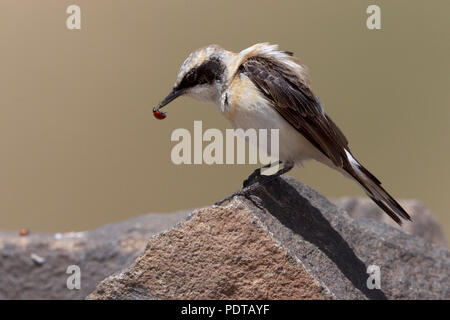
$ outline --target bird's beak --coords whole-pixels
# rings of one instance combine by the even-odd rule
[[[185,90],[183,89],[173,89],[160,103],[157,108],[158,111],[160,109],[174,100],[185,93]]]

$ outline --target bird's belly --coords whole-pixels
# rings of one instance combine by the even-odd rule
[[[227,117],[233,127],[236,129],[240,128],[244,130],[252,129],[267,129],[268,133],[268,140],[267,148],[269,153],[271,152],[270,143],[271,139],[270,132],[271,129],[278,129],[279,137],[279,160],[289,162],[300,165],[305,161],[311,159],[322,161],[323,156],[321,152],[316,149],[307,139],[285,120],[281,115],[268,104],[264,99],[254,101],[250,104],[233,107],[233,118]]]

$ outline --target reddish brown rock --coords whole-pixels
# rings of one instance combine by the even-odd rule
[[[422,238],[373,220],[352,218],[315,191],[292,178],[287,177],[275,180],[246,198],[238,197],[226,206],[199,209],[189,216],[186,212],[164,215],[150,214],[85,232],[58,234],[31,233],[20,237],[16,232],[0,232],[0,299],[81,299],[94,290],[89,299],[368,299],[450,299],[450,256],[449,251]],[[78,265],[81,270],[81,290],[69,290],[66,285],[68,265]],[[367,268],[374,265],[380,267],[381,289],[370,289],[367,285]]]
[[[144,253],[128,268],[103,280],[88,299],[449,299],[450,252],[445,249],[385,224],[366,219],[353,219],[315,191],[292,178],[284,177],[275,180],[246,197],[235,197],[231,203],[223,207],[214,206],[194,211],[188,219],[168,231],[155,236],[150,240]],[[368,287],[369,275],[367,271],[369,266],[379,268],[381,288]]]
[[[113,276],[104,281],[89,298],[94,299],[132,299],[136,297],[148,299],[323,299],[330,296],[320,285],[270,234],[262,223],[249,211],[247,206],[235,202],[230,206],[199,209],[193,214],[191,219],[158,236],[150,241],[144,254],[138,258],[128,271]]]

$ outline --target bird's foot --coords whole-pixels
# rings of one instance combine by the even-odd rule
[[[257,181],[244,188],[233,193],[227,197],[215,203],[216,206],[219,206],[226,202],[230,202],[233,198],[237,196],[248,197],[249,194],[254,190],[263,185],[258,181]]]
[[[264,180],[267,176],[261,174],[261,170],[262,170],[271,166],[275,164],[269,164],[255,170],[249,175],[247,179],[243,181],[243,186],[244,188],[249,186],[257,182],[263,182]]]
[[[231,201],[235,196],[242,196],[247,197],[251,191],[263,186],[268,183],[274,180],[281,175],[291,170],[293,166],[291,163],[285,163],[283,169],[281,169],[276,173],[272,175],[261,175],[261,168],[255,170],[243,183],[243,189],[239,190],[235,192],[229,196],[215,203],[215,205],[219,206],[225,202]],[[263,167],[264,169],[272,165],[268,165]]]
[[[243,187],[245,188],[255,183],[261,176],[260,169],[256,169],[253,173],[249,175],[247,179],[243,181]]]

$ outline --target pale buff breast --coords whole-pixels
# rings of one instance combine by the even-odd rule
[[[245,74],[238,74],[231,83],[226,93],[227,94],[228,106],[224,106],[221,111],[235,129],[239,128],[246,130],[250,128],[261,129],[279,129],[279,153],[281,161],[288,161],[302,166],[302,162],[310,159],[314,159],[324,163],[328,164],[329,160],[281,116],[270,104],[259,90]]]

